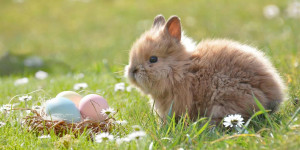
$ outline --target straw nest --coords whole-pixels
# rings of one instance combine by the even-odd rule
[[[54,132],[57,136],[61,137],[70,132],[71,132],[77,137],[85,132],[87,134],[91,137],[95,134],[102,132],[109,132],[113,129],[115,120],[113,117],[110,117],[101,122],[97,121],[89,120],[84,120],[80,122],[74,123],[68,123],[62,120],[54,120],[46,119],[45,114],[46,113],[40,112],[40,113],[35,110],[29,109],[22,109],[16,109],[18,110],[29,110],[34,114],[23,118],[23,122],[22,123],[24,127],[26,127],[29,132],[33,132],[39,134],[48,134],[52,132]]]

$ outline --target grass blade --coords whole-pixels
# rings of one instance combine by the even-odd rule
[[[264,112],[260,110],[260,111],[257,112],[251,116],[245,124],[243,128],[242,133],[244,133],[244,132],[250,123],[252,119],[259,115],[263,114]]]
[[[259,101],[254,95],[253,93],[253,97],[258,107],[263,113],[265,117],[270,125],[273,130],[274,128],[274,127],[270,118],[267,112],[267,111]]]
[[[208,126],[210,121],[210,118],[201,129],[197,132],[193,138],[195,138],[199,136]]]
[[[168,115],[171,119],[172,112],[172,109],[174,101],[172,101],[172,102],[169,109]]]
[[[293,115],[291,119],[286,126],[287,127],[291,124],[296,117],[297,115],[300,111],[300,106]]]

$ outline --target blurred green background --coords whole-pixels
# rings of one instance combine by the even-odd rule
[[[4,76],[11,75],[27,75],[38,70],[44,70],[53,74],[64,74],[70,72],[87,72],[100,71],[103,61],[107,61],[109,66],[115,71],[121,70],[128,61],[128,52],[133,42],[146,30],[151,27],[153,18],[158,14],[162,14],[167,18],[172,15],[177,15],[181,18],[183,27],[187,35],[198,41],[207,38],[228,38],[252,45],[256,46],[266,52],[271,58],[277,67],[280,63],[279,59],[290,61],[298,61],[293,59],[299,57],[300,39],[299,19],[289,18],[286,13],[286,9],[290,1],[276,0],[278,1],[256,0],[192,0],[183,1],[175,0],[153,0],[149,1],[143,0],[34,0],[1,0],[0,5],[0,75]],[[280,13],[272,19],[267,19],[263,12],[265,5],[274,4],[279,7]],[[23,64],[25,60],[34,57],[42,60],[42,64],[29,67]],[[283,67],[279,67],[280,71],[285,71]],[[288,64],[280,64],[284,66]]]

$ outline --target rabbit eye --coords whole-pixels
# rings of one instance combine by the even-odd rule
[[[158,60],[157,56],[151,56],[149,60],[151,64],[152,63],[156,63]]]

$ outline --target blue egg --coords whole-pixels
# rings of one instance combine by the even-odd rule
[[[81,116],[80,112],[77,108],[75,104],[70,100],[66,98],[61,97],[57,97],[46,102],[45,106],[46,114],[50,116],[53,120],[63,120],[69,123],[82,121],[81,120]]]

